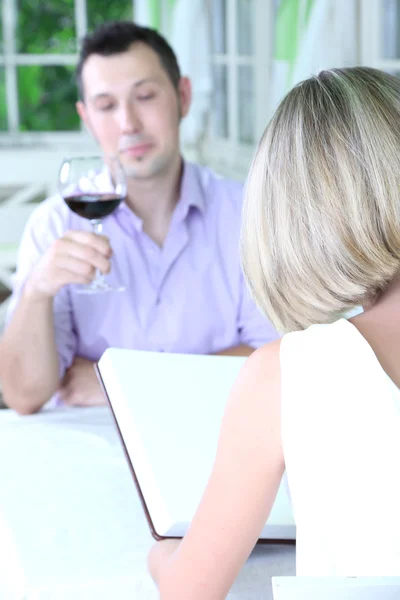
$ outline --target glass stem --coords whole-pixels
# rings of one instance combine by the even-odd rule
[[[97,219],[92,219],[90,222],[92,227],[92,231],[93,233],[98,235],[102,234],[103,228],[101,220]],[[96,283],[100,283],[104,281],[104,276],[99,269],[96,269],[95,277],[94,280]]]

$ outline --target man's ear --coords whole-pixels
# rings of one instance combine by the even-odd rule
[[[179,82],[178,91],[180,106],[181,118],[183,118],[188,114],[190,107],[192,99],[192,88],[190,79],[187,77],[181,77]]]
[[[76,109],[78,114],[80,118],[89,130],[90,130],[86,109],[84,102],[80,101],[76,102]]]

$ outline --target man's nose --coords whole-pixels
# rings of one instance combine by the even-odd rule
[[[137,112],[132,104],[128,103],[120,108],[119,117],[121,130],[125,133],[134,133],[140,131],[141,127],[141,123]]]

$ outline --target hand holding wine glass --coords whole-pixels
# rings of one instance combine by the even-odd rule
[[[64,160],[60,170],[59,181],[60,192],[70,210],[91,222],[93,234],[98,235],[102,234],[102,219],[111,214],[126,196],[126,179],[121,165],[116,157],[108,157],[104,158],[99,157],[75,157]],[[109,291],[120,291],[125,289],[121,286],[114,288],[105,281],[104,272],[101,267],[97,267],[96,275],[92,282],[77,291],[84,293],[93,293]]]
[[[56,240],[44,254],[32,272],[25,287],[27,293],[36,298],[53,298],[65,285],[76,284],[84,286],[92,281],[97,270],[107,274],[110,270],[110,259],[112,252],[109,240],[104,236],[85,231],[67,231],[63,236]]]

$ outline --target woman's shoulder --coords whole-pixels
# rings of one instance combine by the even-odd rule
[[[244,371],[248,379],[251,380],[263,381],[273,379],[279,376],[279,366],[280,350],[282,339],[278,339],[262,346],[253,352],[245,364]]]
[[[265,414],[266,410],[275,413],[279,411],[280,401],[281,376],[280,369],[280,348],[281,340],[276,340],[261,347],[253,352],[247,360],[244,365],[235,384],[233,395],[246,409],[250,413],[257,415]]]

